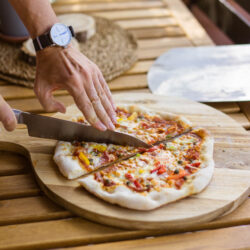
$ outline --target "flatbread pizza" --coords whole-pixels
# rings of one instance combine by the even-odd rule
[[[149,149],[93,142],[58,142],[55,150],[54,159],[60,171],[66,178],[71,179],[82,177],[79,181],[82,187],[94,195],[110,203],[119,205],[130,209],[141,210],[150,210],[202,191],[209,183],[212,177],[214,165],[213,158],[213,139],[205,129],[201,128],[192,129],[191,123],[187,119],[170,113],[153,111],[140,106],[130,105],[124,105],[117,108],[117,118],[116,131],[130,134],[152,145]],[[79,111],[74,107],[70,107],[70,115],[67,119],[86,124],[89,124]]]

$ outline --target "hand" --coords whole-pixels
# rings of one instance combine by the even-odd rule
[[[53,112],[58,111],[64,113],[66,110],[65,106],[54,98],[52,92],[58,89],[65,89],[72,95],[77,106],[91,125],[101,130],[106,130],[107,128],[113,130],[116,119],[115,106],[109,89],[98,67],[81,53],[70,46],[66,49],[58,47],[50,47],[38,52],[37,55],[37,69],[34,90],[40,102],[48,112]]]
[[[6,130],[11,131],[12,131],[16,128],[16,124],[17,122],[14,113],[10,107],[4,100],[0,94],[0,122],[2,122]]]

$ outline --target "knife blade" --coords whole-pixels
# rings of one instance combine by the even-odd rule
[[[29,136],[43,138],[52,139],[71,142],[74,141],[101,142],[99,143],[109,143],[121,145],[127,145],[137,147],[144,147],[148,148],[150,145],[139,139],[128,134],[123,133],[109,130],[101,131],[89,125],[85,125],[80,123],[68,121],[52,117],[43,116],[29,113],[14,109],[13,108],[18,124],[26,124],[27,126]]]

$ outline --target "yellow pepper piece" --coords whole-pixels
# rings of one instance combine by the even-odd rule
[[[103,152],[107,150],[107,147],[103,145],[95,145],[92,147],[96,149],[100,152]]]
[[[90,165],[89,159],[85,156],[83,152],[80,152],[78,157],[79,157],[80,160],[88,166]]]
[[[131,120],[135,120],[137,118],[137,114],[138,113],[134,112],[126,119],[133,121]]]
[[[122,122],[123,120],[123,118],[119,118],[118,117],[117,122]]]
[[[139,169],[139,173],[141,174],[145,172],[144,171],[143,169]]]

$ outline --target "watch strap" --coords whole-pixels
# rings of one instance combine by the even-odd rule
[[[43,49],[49,46],[53,45],[53,41],[50,38],[49,33],[45,33],[47,34],[44,34],[35,38],[34,40],[33,38],[33,43],[36,51],[42,50]]]
[[[44,34],[39,36],[34,39],[33,40],[34,47],[36,51],[38,51],[50,46],[54,44],[55,43],[51,40],[50,36],[50,33],[48,32]],[[75,34],[72,26],[68,26],[69,29],[71,33],[72,37],[75,37]]]

